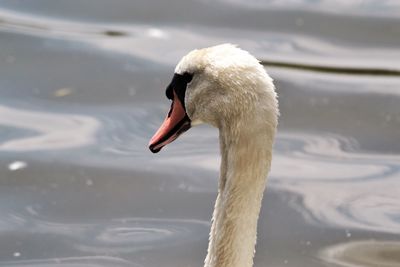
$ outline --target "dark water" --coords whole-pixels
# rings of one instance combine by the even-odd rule
[[[75,1],[30,0],[0,1],[0,266],[69,266],[79,267],[94,266],[201,266],[206,253],[210,218],[216,193],[219,161],[217,131],[207,126],[195,127],[159,154],[153,155],[147,150],[147,142],[162,120],[169,105],[163,92],[180,57],[192,49],[227,42],[239,44],[263,61],[277,85],[282,113],[272,168],[261,214],[255,266],[363,266],[386,267],[400,266],[400,48],[400,4],[396,1],[308,1],[304,0],[264,1],[225,0],[171,1],[85,0]]]

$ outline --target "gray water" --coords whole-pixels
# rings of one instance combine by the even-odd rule
[[[277,1],[235,0],[159,1],[97,0],[65,1],[43,0],[8,0],[0,3],[0,266],[48,267],[201,266],[206,253],[211,215],[216,194],[219,160],[217,130],[207,126],[195,127],[155,156],[147,148],[148,141],[163,119],[169,104],[163,93],[178,60],[192,49],[228,42],[237,44],[262,60],[276,84],[280,102],[281,115],[273,162],[261,213],[255,266],[281,267],[350,266],[399,267],[400,261],[400,74],[400,20],[400,4],[396,1],[370,1],[285,0]],[[364,70],[363,74],[347,70]]]

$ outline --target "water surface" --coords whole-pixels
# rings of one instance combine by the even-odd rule
[[[238,44],[259,58],[275,81],[279,95],[281,115],[273,162],[260,218],[255,266],[360,266],[389,267],[400,266],[400,142],[400,75],[400,5],[393,1],[278,1],[119,1],[88,0],[76,2],[43,0],[27,1],[0,1],[0,266],[100,266],[201,266],[206,253],[211,215],[216,194],[219,160],[217,130],[207,126],[193,128],[158,155],[152,155],[147,148],[147,142],[161,122],[169,106],[163,91],[170,80],[177,60],[192,49],[227,42]]]

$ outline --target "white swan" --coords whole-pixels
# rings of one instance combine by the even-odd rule
[[[270,167],[273,143],[277,125],[278,109],[277,98],[272,80],[256,59],[247,52],[229,44],[224,44],[193,51],[183,57],[176,67],[174,76],[166,91],[167,97],[172,100],[171,108],[163,124],[150,141],[150,148],[152,152],[158,152],[162,147],[176,139],[181,133],[189,129],[191,125],[202,123],[209,123],[219,129],[220,148],[222,157],[220,171],[219,188],[213,216],[207,256],[205,260],[205,267],[249,267],[253,265],[257,230],[257,223],[267,176]]]

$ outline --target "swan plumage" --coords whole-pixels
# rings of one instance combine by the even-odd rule
[[[205,267],[249,267],[253,265],[257,230],[257,223],[267,176],[271,165],[272,150],[279,114],[277,97],[272,80],[258,60],[247,52],[231,44],[224,44],[191,51],[176,65],[174,77],[167,89],[167,95],[172,101],[171,109],[162,125],[150,142],[150,149],[154,152],[158,152],[162,147],[176,139],[179,135],[194,125],[202,123],[208,123],[218,128],[221,154],[221,162],[218,194],[213,215],[207,256],[205,262]]]

